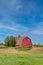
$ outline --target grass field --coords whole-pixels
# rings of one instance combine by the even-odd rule
[[[43,54],[0,54],[0,65],[43,65]]]

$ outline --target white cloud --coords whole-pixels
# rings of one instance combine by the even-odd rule
[[[32,34],[43,35],[43,22],[39,22],[41,23],[38,23],[34,29],[34,30],[31,31]]]
[[[10,31],[15,31],[15,32],[27,32],[29,29],[29,28],[20,24],[17,24],[17,23],[10,21],[9,23],[5,21],[5,22],[2,23],[0,23],[0,29],[4,29],[6,31],[5,29],[10,30]],[[5,23],[6,22],[6,24]],[[7,25],[6,25],[7,24]]]
[[[31,32],[32,34],[43,35],[43,30],[37,29]]]
[[[1,29],[7,29],[15,31],[18,31],[18,29],[8,26],[1,25],[0,28]]]

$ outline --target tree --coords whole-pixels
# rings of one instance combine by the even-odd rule
[[[16,45],[16,41],[14,36],[10,36],[9,38],[9,36],[5,38],[5,46],[7,46],[12,47]]]

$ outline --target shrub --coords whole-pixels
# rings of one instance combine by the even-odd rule
[[[15,37],[11,36],[10,37],[6,37],[5,40],[5,46],[12,47],[14,47],[16,43]]]

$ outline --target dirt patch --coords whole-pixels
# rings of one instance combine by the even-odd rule
[[[27,51],[19,51],[13,48],[1,49],[0,48],[0,53],[4,53],[9,54],[7,53],[12,54],[43,54],[43,47],[33,47],[31,50]]]

